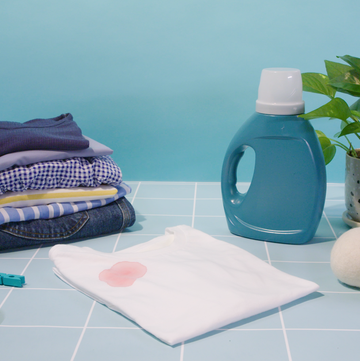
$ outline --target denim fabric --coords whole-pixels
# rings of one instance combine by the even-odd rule
[[[89,141],[82,136],[81,130],[74,121],[71,114],[67,113],[54,118],[44,119],[35,119],[22,123],[4,121],[0,122],[0,155],[26,150],[71,150],[84,149],[89,147]]]
[[[52,219],[44,219],[28,221],[8,223],[0,226],[0,251],[4,251],[21,248],[30,248],[34,246],[45,245],[52,245],[56,243],[66,243],[121,231],[126,228],[132,226],[135,222],[135,210],[125,197],[123,197],[105,206],[73,214]]]

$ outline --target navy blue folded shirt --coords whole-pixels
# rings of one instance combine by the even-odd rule
[[[89,142],[82,134],[81,130],[77,125],[70,113],[66,113],[54,118],[44,119],[34,119],[23,123],[4,121],[0,121],[0,156],[15,152],[27,150],[77,150],[89,148]]]

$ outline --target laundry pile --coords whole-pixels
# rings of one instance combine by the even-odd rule
[[[34,119],[23,123],[0,121],[0,251],[43,244],[77,240],[120,231],[134,224],[135,220],[135,211],[125,197],[132,189],[122,181],[122,171],[110,156],[113,152],[110,148],[94,140],[84,136],[70,113],[48,119]]]

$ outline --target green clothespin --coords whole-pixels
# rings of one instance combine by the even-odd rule
[[[0,273],[0,285],[18,287],[22,287],[22,286],[25,282],[25,277],[21,275],[17,275],[11,274]]]

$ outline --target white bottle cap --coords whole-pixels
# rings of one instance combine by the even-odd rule
[[[278,115],[292,115],[304,113],[304,102],[302,99],[302,80],[300,70],[291,68],[267,68],[262,70],[259,88],[258,91],[258,98],[256,102],[256,111],[260,113]]]

